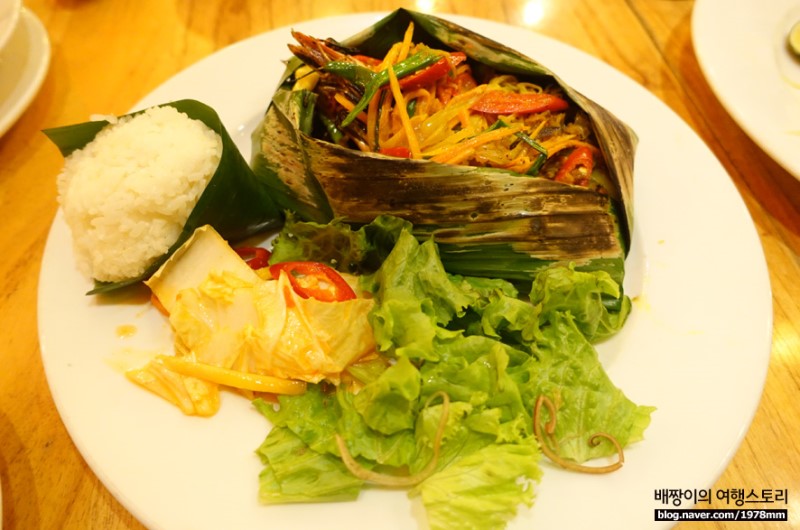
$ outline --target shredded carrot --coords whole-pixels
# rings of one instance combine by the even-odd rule
[[[462,129],[467,129],[469,126],[469,112],[467,108],[464,108],[459,111],[458,116],[460,124]]]
[[[411,40],[413,35],[414,27],[413,22],[411,22],[408,27],[404,35],[404,39],[397,58],[396,61],[398,62],[402,61],[408,57],[409,51],[412,43]]]
[[[368,105],[366,125],[367,129],[368,147],[373,151],[377,151],[379,148],[379,138],[373,133],[376,131],[378,116],[378,109],[381,97],[380,96],[382,91],[379,91],[370,101]]]
[[[380,71],[385,69],[395,63],[401,47],[402,43],[395,43],[390,49],[385,56],[382,62],[376,69],[376,71]]]
[[[284,379],[271,376],[237,371],[213,365],[188,360],[184,358],[164,355],[159,355],[154,359],[174,372],[183,375],[226,386],[240,389],[279,394],[287,394],[291,395],[302,394],[306,389],[306,382]]]
[[[524,173],[529,169],[532,164],[532,159],[523,153],[517,155],[506,164],[501,167],[519,173]]]
[[[593,149],[597,149],[592,144],[575,138],[573,135],[559,139],[558,141],[551,143],[543,142],[542,145],[547,149],[548,157],[552,157],[555,154],[567,148],[585,146]]]
[[[413,158],[418,159],[422,158],[418,140],[410,122],[406,107],[406,103],[400,88],[399,83],[395,74],[394,70],[391,66],[388,70],[390,84],[392,92],[396,101],[396,108],[399,114],[404,128],[411,153]]]
[[[517,126],[500,128],[489,132],[484,133],[459,143],[446,150],[440,154],[432,158],[433,161],[443,163],[456,164],[471,154],[478,146],[499,140],[507,136],[513,135],[523,129],[522,125]]]
[[[381,99],[383,100],[379,111],[378,125],[379,129],[379,140],[381,146],[385,140],[391,136],[392,132],[391,128],[392,114],[391,112],[393,97],[391,90],[382,92],[386,95]]]
[[[543,129],[547,122],[546,120],[540,120],[540,121],[536,127],[531,131],[527,134],[532,138],[536,138],[541,131]]]
[[[352,111],[355,106],[352,102],[347,99],[343,94],[337,93],[334,97],[337,102],[348,111]],[[365,124],[367,121],[367,116],[362,112],[356,117]]]
[[[409,92],[405,95],[405,99],[408,101],[416,100],[416,107],[415,116],[427,116],[427,108],[431,99],[431,95],[429,91],[423,88],[419,88]]]
[[[378,56],[364,61],[372,71],[388,76],[388,83],[377,91],[357,116],[360,126],[345,131],[341,145],[367,152],[398,148],[408,149],[411,158],[432,160],[440,163],[474,165],[503,168],[522,173],[529,171],[533,164],[539,165],[543,153],[549,159],[555,154],[587,142],[587,129],[575,120],[576,128],[570,128],[570,113],[551,111],[532,113],[515,113],[494,117],[471,108],[487,91],[498,90],[520,94],[544,93],[546,88],[531,82],[519,81],[514,74],[500,74],[486,80],[474,77],[470,62],[441,50],[430,49],[423,43],[414,41],[415,22],[407,25],[401,40],[393,42],[383,57]],[[408,84],[404,90],[393,65],[412,57],[421,50],[447,57],[448,75],[414,85]],[[342,109],[352,113],[356,103],[347,99],[342,92],[333,96]],[[510,142],[509,136],[521,132],[540,144],[543,149],[524,138],[525,142]],[[507,126],[495,131],[485,132],[498,117]],[[539,138],[543,130],[552,130],[545,139]]]

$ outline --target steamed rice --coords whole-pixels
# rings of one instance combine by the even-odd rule
[[[115,120],[98,133],[93,141],[68,156],[57,181],[59,200],[67,224],[71,230],[75,254],[80,270],[92,278],[106,282],[121,281],[139,276],[176,241],[188,217],[219,164],[222,152],[222,141],[218,134],[199,121],[192,119],[169,106],[151,108],[140,114]]]

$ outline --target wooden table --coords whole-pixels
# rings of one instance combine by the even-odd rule
[[[141,528],[140,524],[111,496],[78,454],[56,411],[44,375],[37,337],[37,281],[45,240],[56,209],[55,178],[63,159],[39,130],[48,127],[84,121],[92,113],[123,113],[152,89],[187,66],[232,42],[278,27],[321,16],[392,9],[402,4],[385,1],[217,1],[191,2],[176,0],[29,0],[25,3],[45,24],[52,41],[52,62],[41,92],[13,128],[0,139],[0,257],[0,472],[4,528],[25,530],[39,528]],[[525,7],[537,2],[507,1],[418,2],[435,12],[464,14],[520,25],[556,38],[595,55],[645,86],[690,124],[722,162],[744,198],[761,237],[770,270],[774,307],[774,341],[764,396],[746,438],[715,488],[788,488],[790,522],[776,525],[776,529],[800,528],[800,457],[795,445],[800,438],[798,399],[800,378],[800,183],[760,151],[723,110],[703,77],[693,51],[690,32],[692,0],[544,0],[544,17],[526,24]],[[680,525],[680,529],[752,528],[745,523]]]

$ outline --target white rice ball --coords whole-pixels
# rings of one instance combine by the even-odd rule
[[[194,120],[170,106],[151,108],[133,117],[123,117],[101,130],[92,142],[69,155],[57,180],[58,200],[72,234],[74,250],[80,270],[95,280],[110,282],[136,278],[176,241],[189,215],[219,164],[222,151],[222,141],[219,135],[198,120]]]

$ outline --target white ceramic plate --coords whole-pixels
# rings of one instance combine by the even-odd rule
[[[634,311],[623,332],[599,348],[610,376],[635,402],[658,406],[644,441],[627,449],[624,469],[606,476],[589,476],[560,471],[547,463],[534,509],[522,511],[509,528],[614,529],[665,528],[669,523],[654,523],[655,490],[710,487],[728,464],[746,432],[762,392],[771,344],[771,293],[765,261],[756,231],[741,199],[722,167],[694,132],[651,93],[603,63],[572,48],[526,30],[469,18],[451,17],[455,21],[535,57],[561,74],[565,80],[627,120],[641,136],[636,169],[636,224],[625,289],[636,299]],[[170,334],[164,319],[142,299],[111,303],[82,295],[92,285],[74,271],[69,232],[59,214],[54,221],[43,259],[39,291],[39,324],[42,355],[52,393],[64,423],[91,468],[119,501],[151,529],[287,528],[308,529],[421,529],[420,508],[401,492],[367,491],[357,502],[307,505],[259,506],[256,497],[260,465],[254,453],[269,428],[246,400],[226,394],[220,414],[211,419],[185,418],[174,407],[130,383],[111,366],[114,356],[125,350],[170,351]],[[269,102],[288,54],[289,28],[283,28],[234,44],[180,73],[144,99],[138,108],[183,98],[196,98],[216,108],[247,158],[250,153],[250,134]],[[297,24],[296,29],[318,36],[345,37],[374,22],[378,15],[355,15]],[[138,332],[131,338],[120,337],[117,328],[133,324]],[[708,197],[714,197],[714,212],[708,210]]]
[[[10,128],[27,108],[39,90],[49,67],[51,53],[49,39],[46,30],[37,17],[28,8],[22,8],[19,21],[7,44],[0,52],[0,137]]]
[[[725,108],[738,124],[762,149],[796,178],[800,179],[800,60],[793,58],[786,47],[786,38],[792,25],[800,20],[800,3],[796,0],[773,0],[758,2],[750,0],[697,0],[694,5],[692,19],[692,38],[699,63],[710,85]]]

